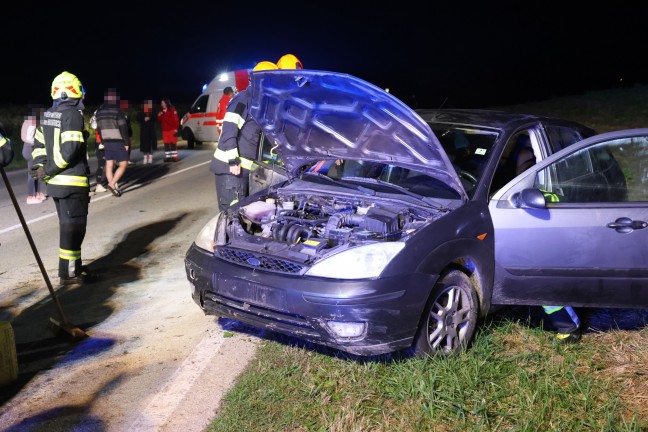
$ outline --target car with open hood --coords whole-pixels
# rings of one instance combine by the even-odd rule
[[[271,178],[278,162],[286,181],[274,182],[218,214],[204,227],[186,253],[185,266],[194,301],[206,313],[230,318],[358,355],[373,355],[411,348],[417,355],[454,352],[470,344],[478,321],[496,305],[558,305],[648,308],[648,188],[643,186],[648,172],[648,128],[597,135],[588,127],[570,121],[530,115],[481,110],[413,110],[392,95],[359,78],[329,71],[277,71],[251,73],[251,113],[266,138],[260,146],[257,176]]]

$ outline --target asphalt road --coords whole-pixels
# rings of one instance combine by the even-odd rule
[[[44,430],[141,431],[202,431],[216,414],[221,398],[254,354],[257,340],[253,335],[235,332],[233,337],[225,337],[231,322],[204,314],[192,300],[184,270],[184,254],[201,228],[215,213],[215,190],[213,177],[207,166],[213,147],[206,145],[196,150],[185,150],[181,145],[179,162],[142,165],[139,151],[133,151],[134,166],[130,166],[120,186],[124,193],[119,199],[107,193],[94,195],[90,204],[88,227],[82,250],[84,263],[101,278],[95,283],[76,288],[61,288],[58,284],[58,220],[52,199],[37,205],[26,205],[26,171],[10,172],[9,178],[49,278],[70,324],[85,331],[89,337],[72,343],[64,332],[56,334],[50,325],[50,317],[60,319],[4,184],[0,180],[0,320],[11,321],[15,335],[20,374],[13,384],[0,389],[0,429],[4,431]]]

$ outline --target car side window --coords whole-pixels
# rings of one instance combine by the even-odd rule
[[[190,109],[190,113],[194,114],[195,113],[202,113],[206,112],[208,100],[208,95],[203,95],[194,103]]]
[[[567,127],[554,125],[544,126],[553,153],[557,152],[562,149],[568,146],[591,136],[593,134],[585,134],[576,129]]]
[[[539,155],[539,149],[537,141],[537,137],[533,129],[519,131],[510,137],[505,147],[497,168],[495,174],[491,188],[491,195],[515,177],[529,168],[542,158]]]
[[[595,144],[571,154],[542,170],[536,177],[535,187],[555,195],[559,203],[631,202],[648,202],[648,188],[644,183],[644,179],[648,178],[648,136],[617,139]]]

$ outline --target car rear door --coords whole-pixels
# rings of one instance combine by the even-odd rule
[[[495,230],[496,271],[493,304],[567,304],[575,306],[647,308],[648,301],[648,128],[599,135],[570,146],[532,167],[510,182],[494,195],[489,204]]]

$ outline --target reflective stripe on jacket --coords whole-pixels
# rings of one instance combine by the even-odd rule
[[[216,150],[213,155],[210,167],[211,172],[215,174],[228,174],[230,165],[239,165],[245,170],[253,170],[255,166],[253,161],[256,160],[261,133],[261,128],[250,118],[248,109],[249,97],[248,88],[232,98],[227,106],[227,110],[224,116],[222,130]]]

